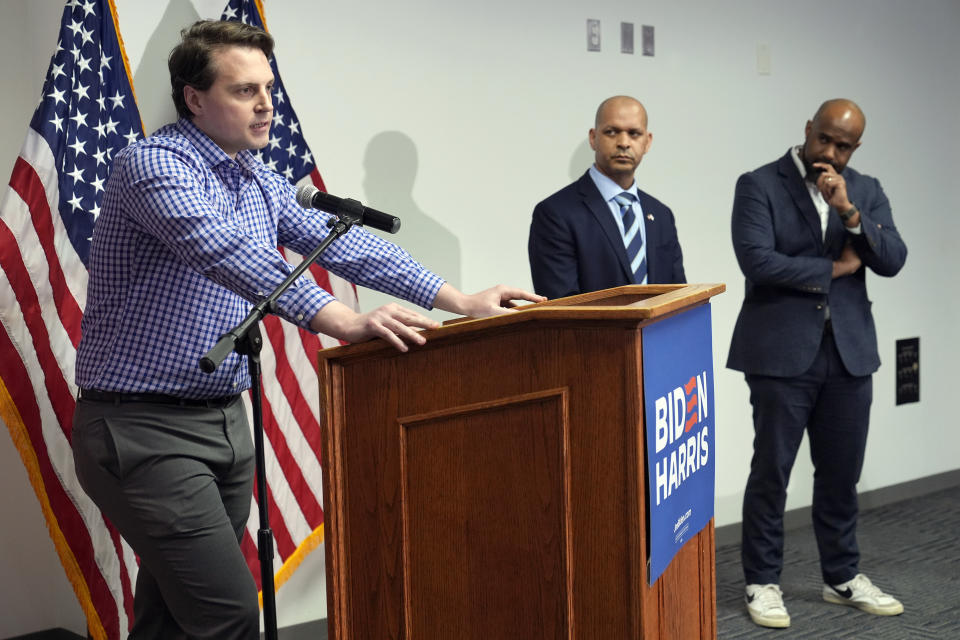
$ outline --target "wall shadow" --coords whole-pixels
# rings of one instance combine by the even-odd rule
[[[589,144],[589,140],[585,134],[581,143],[575,148],[571,157],[569,168],[569,175],[571,182],[578,180],[584,173],[593,164],[595,155]]]
[[[171,96],[171,88],[167,60],[170,52],[180,40],[180,31],[200,18],[195,8],[190,0],[170,0],[168,7],[148,40],[138,68],[134,72],[134,82],[138,105],[143,123],[145,135],[149,135],[160,127],[177,119],[176,111]]]
[[[418,166],[418,155],[416,146],[410,137],[399,131],[385,131],[375,135],[369,142],[364,155],[364,173],[363,186],[366,204],[401,218],[401,228],[398,233],[390,238],[406,250],[419,262],[448,281],[453,286],[461,289],[461,245],[457,236],[437,220],[422,210],[414,199],[413,192]]]

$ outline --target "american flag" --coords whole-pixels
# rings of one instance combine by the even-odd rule
[[[305,556],[323,542],[322,477],[320,465],[319,387],[314,356],[320,348],[341,344],[328,336],[315,336],[269,315],[263,322],[264,344],[262,353],[264,429],[270,517],[275,540],[275,583],[278,588],[287,580]],[[263,163],[295,184],[310,184],[326,190],[283,84],[275,55],[270,61],[274,76],[273,103],[274,111],[269,144],[257,155]],[[260,0],[229,0],[221,19],[239,21],[267,30]],[[309,274],[319,284],[344,303],[357,308],[357,296],[353,285],[312,264]],[[254,501],[242,548],[258,585],[260,578],[256,541],[259,524],[257,506]],[[298,264],[303,258],[292,251],[281,249],[291,264]]]
[[[132,604],[137,565],[135,556],[77,484],[69,441],[75,400],[74,363],[86,293],[86,259],[113,154],[144,135],[112,0],[70,0],[64,9],[58,43],[45,80],[42,94],[0,208],[0,413],[24,462],[61,561],[86,616],[91,638],[125,638],[133,617]],[[323,526],[318,394],[314,357],[317,350],[338,341],[309,334],[269,316],[264,322],[264,417],[270,508],[277,549],[275,583],[280,587],[306,555],[323,542]],[[276,111],[270,145],[261,153],[263,161],[295,183],[307,181],[324,188],[282,84],[274,61]],[[340,299],[356,307],[356,289],[314,265],[310,276]],[[223,15],[263,26],[262,7],[259,2],[232,0]],[[255,545],[258,522],[255,508],[242,546],[258,584],[260,575]],[[296,264],[300,257],[287,251],[288,260]]]
[[[112,157],[121,148],[142,137],[142,127],[111,0],[71,0],[64,9],[58,41],[44,84],[42,94],[0,207],[0,412],[18,449],[44,513],[55,547],[84,611],[93,638],[125,637],[132,614],[132,592],[137,566],[134,554],[77,484],[69,441],[75,400],[74,363],[86,293],[86,264],[90,243]]]

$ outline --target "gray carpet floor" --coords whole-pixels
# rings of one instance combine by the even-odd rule
[[[789,629],[764,629],[753,624],[745,610],[739,544],[723,546],[717,549],[718,636],[720,640],[770,639],[783,640],[960,640],[960,486],[909,500],[890,504],[862,513],[858,530],[862,558],[861,569],[880,587],[904,602],[905,614],[893,617],[876,617],[849,607],[829,604],[820,599],[821,580],[812,525],[787,531],[782,586],[792,623]],[[280,640],[323,640],[327,638],[325,620],[280,630]]]
[[[876,617],[845,606],[829,604],[820,599],[821,580],[812,525],[787,532],[781,585],[792,626],[783,630],[761,628],[753,624],[745,610],[739,543],[717,549],[718,617],[718,635],[721,640],[764,638],[782,640],[839,640],[854,639],[887,640],[960,640],[960,486],[909,500],[888,505],[862,513],[858,530],[861,558],[860,569],[880,587],[903,602],[906,611],[900,616]]]
[[[902,601],[906,607],[903,615],[892,617],[877,617],[846,607],[823,602],[820,595],[821,583],[815,542],[811,525],[787,531],[782,587],[793,624],[787,629],[764,629],[753,624],[745,610],[738,544],[725,545],[717,549],[718,636],[720,640],[765,639],[788,640],[960,640],[960,486],[866,511],[861,515],[858,536],[861,549],[861,568],[876,584]],[[327,636],[326,620],[279,629],[279,640],[325,640]],[[24,640],[56,640],[81,637],[60,630],[22,636]]]

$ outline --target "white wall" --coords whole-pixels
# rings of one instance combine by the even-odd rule
[[[791,2],[776,0],[633,2],[611,0],[538,2],[494,0],[470,4],[436,0],[373,0],[363,3],[266,0],[265,8],[286,85],[330,191],[400,215],[405,225],[396,239],[426,264],[469,292],[501,281],[530,287],[525,238],[533,204],[583,172],[592,158],[585,140],[598,101],[612,94],[631,93],[646,102],[655,144],[637,174],[641,186],[667,202],[676,213],[690,281],[727,283],[728,289],[713,305],[717,407],[717,524],[737,522],[753,436],[743,377],[722,367],[744,286],[729,243],[729,215],[736,175],[773,160],[802,139],[804,123],[824,98],[847,97],[857,100],[868,116],[867,130],[851,165],[882,180],[911,255],[897,279],[868,278],[884,364],[877,375],[871,435],[860,488],[867,491],[957,468],[960,435],[950,425],[955,364],[960,356],[953,334],[960,318],[956,283],[960,262],[952,245],[960,233],[957,145],[960,102],[959,42],[960,4],[952,0],[858,0]],[[82,632],[83,620],[60,570],[9,438],[0,437],[0,462],[7,492],[0,558],[0,637],[61,624]],[[197,16],[215,17],[223,0],[115,0],[146,127],[153,130],[171,115],[164,61],[180,27]],[[6,126],[0,135],[0,172],[9,175],[53,48],[62,2],[3,0],[0,46],[7,59],[24,49],[32,55],[25,66],[4,64],[3,86],[31,88],[7,93]],[[325,615],[321,553],[279,593],[281,626]],[[894,340],[921,336],[922,403],[894,406]],[[656,27],[656,57],[619,54],[619,21]],[[795,467],[788,508],[810,505],[812,469],[804,450]],[[587,53],[585,19],[602,20],[603,52]],[[761,42],[770,46],[772,74],[759,76],[755,51]],[[384,299],[361,290],[361,304],[368,308]]]

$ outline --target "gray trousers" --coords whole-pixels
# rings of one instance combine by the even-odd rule
[[[238,399],[223,408],[199,408],[136,402],[116,404],[79,399],[73,421],[72,444],[77,475],[82,487],[138,555],[140,561],[134,597],[134,624],[129,636],[130,640],[203,638],[255,640],[259,638],[259,609],[257,588],[239,545],[250,512],[255,463],[252,440],[242,402]]]

